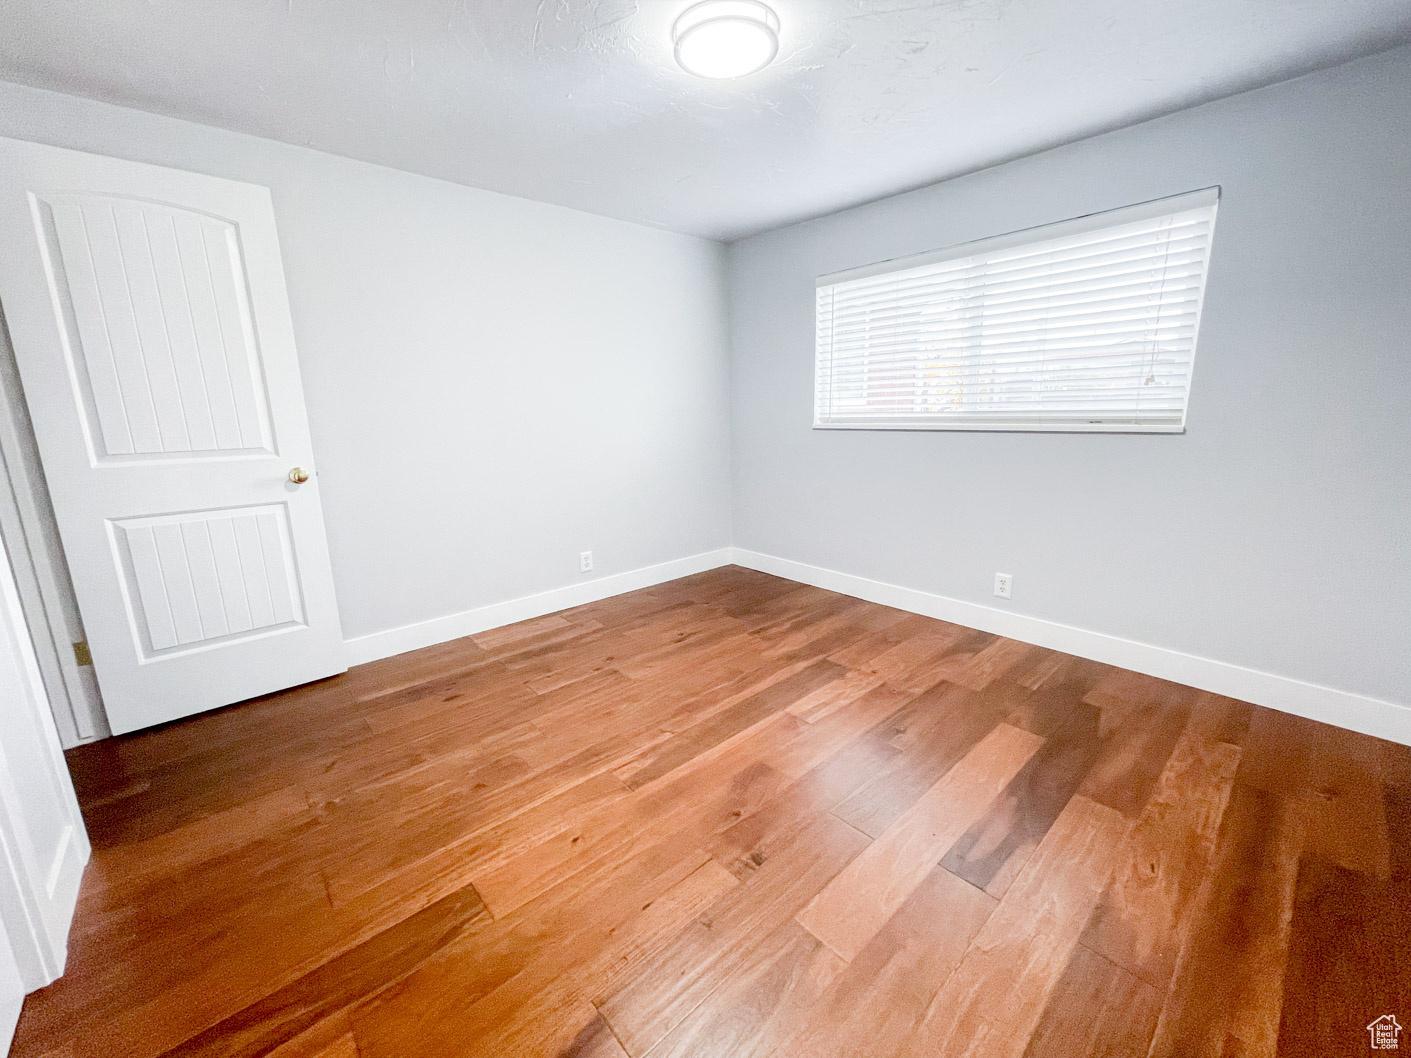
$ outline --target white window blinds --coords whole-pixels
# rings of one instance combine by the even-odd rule
[[[817,288],[815,426],[841,428],[1072,430],[1177,432],[1183,429],[1218,191],[1211,189],[820,278]]]

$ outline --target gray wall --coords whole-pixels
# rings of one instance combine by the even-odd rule
[[[593,549],[600,577],[729,545],[728,414],[723,252],[719,244],[413,175],[282,144],[76,98],[0,83],[0,134],[254,182],[271,188],[290,294],[345,636],[360,636],[578,582],[578,552]]]
[[[1402,703],[1411,702],[1411,49],[1400,50],[735,244],[729,258],[733,350],[734,542],[739,547],[1324,685]],[[833,271],[1213,185],[1223,189],[1185,436],[812,431],[813,278]],[[991,597],[996,570],[1015,575],[1012,603]]]

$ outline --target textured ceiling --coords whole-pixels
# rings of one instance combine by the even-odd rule
[[[1411,40],[1411,3],[1405,0],[780,0],[781,56],[773,67],[744,81],[720,84],[691,79],[671,61],[669,27],[687,0],[153,0],[0,0],[0,78],[97,98],[514,194],[711,237],[730,238],[837,209]]]

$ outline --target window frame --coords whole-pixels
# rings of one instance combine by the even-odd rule
[[[1222,190],[1218,184],[1201,189],[961,243],[918,254],[903,256],[817,276],[815,283],[815,326],[813,362],[814,406],[812,428],[816,430],[941,431],[1029,433],[1096,433],[1181,435],[1185,434],[1217,219]],[[1185,395],[1179,423],[1149,423],[1113,421],[1069,422],[992,422],[914,418],[889,422],[821,422],[820,405],[817,291],[825,287],[1078,235],[1204,207],[1211,209],[1205,263],[1199,282]]]

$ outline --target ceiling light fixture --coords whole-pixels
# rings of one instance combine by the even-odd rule
[[[672,29],[675,57],[679,65],[689,73],[709,79],[731,79],[754,73],[769,65],[777,55],[779,46],[779,18],[771,8],[759,0],[703,0],[688,8],[678,17]]]

